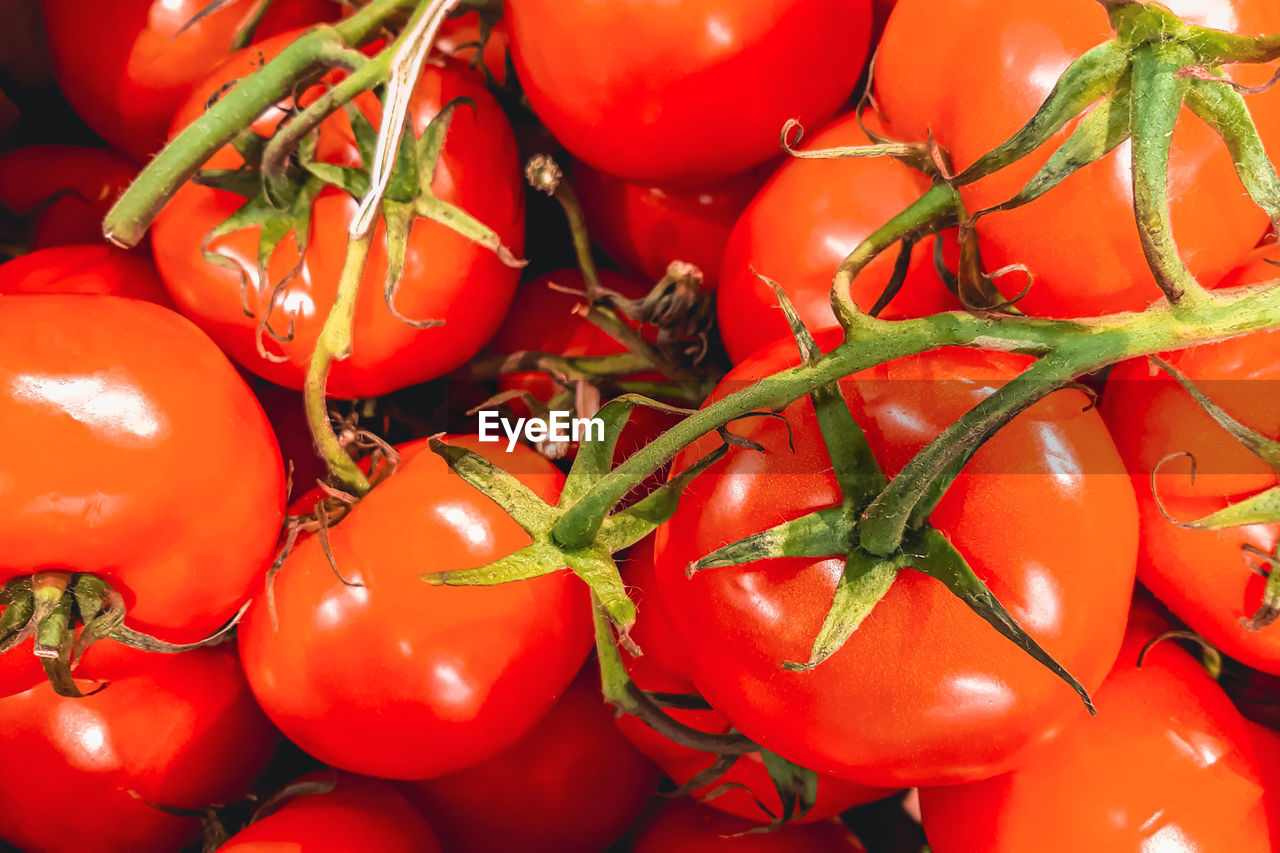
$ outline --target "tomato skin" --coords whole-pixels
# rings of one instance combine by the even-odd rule
[[[628,182],[580,163],[574,166],[572,179],[593,238],[615,261],[655,282],[665,277],[670,262],[678,260],[694,264],[703,274],[703,289],[716,289],[719,280],[722,255],[736,221],[773,169],[772,163],[712,184],[672,188]]]
[[[618,840],[658,788],[658,769],[614,729],[612,709],[602,701],[597,667],[591,662],[564,693],[546,717],[521,740],[488,761],[426,781],[405,783],[402,789],[432,823],[450,851],[483,853],[498,849],[553,853],[596,853]]]
[[[80,699],[58,697],[47,684],[0,701],[0,745],[12,766],[26,768],[28,772],[6,774],[0,781],[0,836],[28,851],[172,851],[200,839],[199,819],[173,817],[150,804],[196,810],[242,798],[268,762],[277,735],[253,701],[233,652],[226,649],[204,649],[161,658],[141,675],[116,681],[101,691]]]
[[[170,308],[172,304],[153,264],[146,254],[99,243],[57,246],[31,252],[0,265],[0,295],[66,293],[121,296],[153,302]]]
[[[284,473],[270,426],[250,391],[218,348],[179,314],[145,302],[109,296],[5,295],[0,330],[6,353],[0,363],[0,438],[25,451],[7,456],[0,479],[0,503],[12,509],[0,521],[0,582],[49,568],[95,573],[114,586],[129,607],[125,625],[173,643],[193,642],[211,634],[235,614],[272,560],[284,510]]]
[[[1104,7],[1092,0],[963,0],[943,4],[928,0],[900,0],[889,20],[876,57],[876,98],[893,136],[922,140],[927,130],[951,154],[956,170],[963,169],[1016,132],[1036,111],[1070,61],[1113,36]],[[1141,310],[1160,294],[1142,252],[1133,209],[1131,178],[1127,143],[1102,160],[1080,170],[1042,198],[1019,209],[986,216],[976,225],[987,270],[1023,263],[1035,277],[1019,308],[1035,315],[1083,316],[1123,310]],[[1250,250],[1267,228],[1266,215],[1244,194],[1227,151],[1213,130],[1184,110],[1174,135],[1169,174],[1174,235],[1190,271],[1201,281],[1215,281]],[[1172,0],[1166,5],[1189,21],[1243,33],[1280,30],[1280,6],[1255,0]],[[960,190],[970,212],[1012,199],[1075,127],[1073,121],[1047,144],[1014,165]],[[1270,91],[1248,101],[1265,139],[1280,130],[1280,92]],[[1265,83],[1274,68],[1242,68],[1231,71],[1242,83]],[[1008,298],[1016,297],[1026,284],[1025,275],[1010,275],[995,281]]]
[[[527,545],[529,536],[496,505],[447,469],[423,440],[400,446],[400,469],[361,501],[328,535],[337,567],[347,581],[365,586],[344,586],[328,563],[316,537],[300,539],[273,583],[280,628],[274,631],[262,592],[240,627],[241,656],[253,691],[272,720],[302,749],[340,769],[393,779],[422,779],[457,770],[493,757],[538,724],[580,668],[593,639],[586,585],[566,571],[528,581],[485,587],[433,587],[418,578],[423,573],[481,566]],[[522,445],[510,454],[473,436],[449,440],[502,464],[544,499],[555,501],[564,478],[550,463]],[[300,509],[314,506],[315,492],[297,502]]]
[[[743,171],[778,154],[778,134],[785,120],[796,117],[810,125],[824,124],[850,96],[862,71],[870,38],[870,0],[762,0],[747,6],[735,0],[699,0],[674,4],[660,0],[624,0],[604,4],[588,0],[517,0],[505,6],[514,63],[532,107],[555,136],[576,157],[605,172],[628,180],[659,184],[706,181]],[[803,61],[796,51],[803,44]]]
[[[389,782],[332,771],[322,771],[305,776],[296,782],[333,783],[333,789],[325,793],[302,794],[288,800],[277,810],[242,830],[219,848],[220,853],[267,853],[274,850],[304,850],[308,853],[345,853],[357,850],[375,850],[381,853],[439,853],[442,848],[430,825]]]
[[[739,219],[725,249],[717,306],[719,326],[731,359],[737,364],[761,347],[792,335],[772,289],[755,274],[765,275],[779,283],[811,331],[837,327],[829,296],[835,271],[857,245],[928,190],[928,179],[896,160],[885,157],[835,160],[789,160],[772,176]],[[916,245],[903,288],[880,315],[886,319],[921,316],[960,307],[939,278],[933,264],[934,237]],[[896,249],[878,256],[855,280],[852,289],[855,303],[870,311],[890,281],[897,258]],[[806,142],[805,149],[870,144],[854,113],[849,113]],[[863,116],[870,128],[879,124],[869,112]]]
[[[683,661],[683,654],[663,612],[654,575],[651,539],[632,548],[624,566],[625,578],[637,601],[638,618],[631,637],[645,653],[639,658],[626,657],[629,675],[640,688],[656,692],[687,694],[696,692]],[[774,815],[781,814],[782,804],[758,752],[742,756],[723,776],[690,795],[706,805],[759,824],[773,820],[761,807],[762,802]],[[650,729],[637,717],[625,714],[616,717],[615,726],[638,748],[659,765],[680,786],[714,763],[715,755],[685,747]],[[891,795],[894,790],[864,787],[823,773],[819,777],[815,806],[798,823],[809,823],[828,819],[850,808]],[[730,722],[716,710],[688,711],[667,708],[667,713],[682,723],[707,733],[720,734],[730,732]],[[709,794],[726,785],[737,786],[708,799]]]
[[[761,828],[755,824],[686,799],[678,799],[668,805],[640,835],[632,849],[634,853],[700,853],[704,851],[725,851],[729,853],[866,853],[863,845],[845,826],[835,819],[809,824],[787,826],[775,832],[743,834]]]
[[[495,255],[436,222],[418,220],[411,231],[405,274],[395,304],[407,318],[445,320],[444,326],[418,330],[396,319],[386,307],[383,288],[386,266],[383,227],[379,224],[357,302],[351,358],[335,363],[327,385],[331,397],[372,397],[444,375],[476,354],[499,325],[514,292],[519,273]],[[239,272],[205,262],[200,247],[206,233],[230,216],[244,201],[234,194],[188,183],[159,215],[152,229],[157,264],[176,304],[243,366],[270,381],[299,391],[317,338],[334,298],[357,202],[341,191],[327,187],[312,205],[311,243],[280,304],[298,312],[292,342],[265,341],[267,349],[285,357],[283,362],[268,361],[258,354],[254,318],[244,316]],[[413,130],[420,135],[442,105],[457,97],[470,97],[478,106],[458,108],[448,131],[434,186],[440,197],[459,206],[496,231],[514,254],[523,251],[523,192],[514,137],[501,110],[478,76],[455,61],[426,65],[410,107]],[[175,131],[199,116],[208,97],[227,82],[251,72],[259,55],[273,56],[296,36],[288,33],[232,56],[195,88],[174,119]],[[213,247],[235,258],[249,277],[249,304],[256,317],[271,290],[258,294],[256,264],[259,229],[254,226],[213,242]],[[339,111],[321,126],[318,158],[326,162],[359,165],[359,158],[347,118]],[[279,245],[268,266],[268,281],[280,282],[299,261],[292,236]],[[205,164],[208,169],[236,168],[242,161],[229,145]],[[289,313],[277,306],[272,315],[273,327],[282,332],[289,328]],[[279,118],[279,111],[267,114],[256,128],[265,134]],[[364,95],[357,102],[376,120],[376,100]]]
[[[116,199],[131,182],[138,168],[130,159],[111,149],[50,144],[25,147],[0,154],[0,206],[14,213],[27,215],[48,202],[35,221],[29,247],[34,250],[60,245],[103,242],[101,221]],[[48,203],[56,195],[58,200]]]
[[[1187,458],[1172,459],[1162,466],[1154,484],[1168,512],[1176,519],[1194,521],[1278,484],[1276,473],[1223,430],[1172,377],[1145,359],[1134,359],[1114,367],[1107,381],[1102,409],[1132,476],[1141,512],[1140,580],[1183,621],[1221,651],[1253,668],[1280,675],[1280,628],[1273,626],[1250,632],[1239,620],[1256,612],[1262,602],[1265,578],[1255,573],[1241,547],[1248,545],[1272,555],[1280,538],[1280,524],[1253,525],[1214,532],[1182,529],[1161,515],[1152,492],[1151,473],[1166,457],[1190,452],[1198,463],[1194,482]],[[1280,400],[1274,391],[1280,383],[1280,332],[1260,332],[1161,356],[1232,416],[1265,435],[1280,438]],[[1268,262],[1280,255],[1275,246],[1259,250],[1220,283],[1223,288],[1274,280],[1276,268]]]
[[[55,74],[66,98],[83,120],[109,143],[142,162],[161,148],[171,118],[192,84],[228,54],[237,31],[248,19],[255,5],[251,0],[232,0],[222,9],[181,32],[183,26],[208,4],[203,0],[115,0],[110,15],[86,14],[84,4],[75,0],[41,0]],[[337,6],[325,0],[292,0],[272,5],[256,34],[260,38],[337,17]]]
[[[658,593],[701,693],[748,737],[804,766],[876,787],[946,784],[1003,773],[1028,749],[1085,713],[1067,686],[981,620],[939,583],[915,572],[904,572],[843,649],[805,674],[785,672],[782,662],[807,660],[844,564],[841,559],[768,561],[685,576],[687,565],[719,546],[840,500],[808,399],[786,409],[796,451],[789,450],[787,424],[763,417],[735,423],[735,431],[769,449],[766,455],[735,449],[693,483],[673,518],[657,532],[655,547]],[[1088,689],[1099,685],[1118,650],[1133,583],[1137,545],[1135,500],[1107,430],[1082,393],[1057,393],[1016,418],[984,446],[949,490],[931,517],[1016,620]],[[840,384],[885,472],[891,476],[946,426],[1030,362],[1012,354],[945,349],[880,365]],[[710,400],[799,362],[794,343],[763,351],[731,372]],[[676,458],[672,470],[680,470],[712,446],[702,440]],[[837,331],[819,338],[828,348],[840,339]]]
[[[921,790],[921,808],[925,830],[934,853],[965,853],[977,849],[998,853],[1018,851],[1122,853],[1135,850],[1238,851],[1244,853],[1271,851],[1260,766],[1256,763],[1248,724],[1197,661],[1171,641],[1155,645],[1139,670],[1136,664],[1143,645],[1168,627],[1157,617],[1138,606],[1118,662],[1096,696],[1098,716],[1080,722],[1034,754],[1014,772],[974,784]]]

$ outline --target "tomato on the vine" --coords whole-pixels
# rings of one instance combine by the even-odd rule
[[[794,117],[815,126],[826,122],[849,99],[863,70],[870,39],[870,0],[760,0],[748,5],[736,0],[696,0],[675,4],[662,0],[621,0],[604,4],[588,0],[513,0],[505,5],[515,66],[531,106],[557,139],[576,157],[611,175],[647,183],[704,182],[748,169],[777,154],[779,131],[786,120]]]
[[[207,234],[239,209],[244,200],[234,193],[187,183],[154,221],[153,242],[157,264],[175,302],[240,364],[268,380],[299,390],[322,326],[334,301],[357,201],[337,187],[325,187],[310,206],[309,245],[300,259],[294,236],[282,241],[271,255],[264,282],[257,271],[259,227],[248,227],[214,240],[207,248],[233,260],[237,270],[208,262],[201,251]],[[405,271],[395,301],[396,310],[411,321],[443,321],[443,325],[418,329],[392,314],[383,295],[387,260],[383,224],[378,226],[358,297],[350,358],[334,364],[328,383],[329,394],[339,397],[377,396],[445,374],[472,358],[498,327],[514,292],[519,273],[491,251],[436,222],[418,219],[409,235]],[[457,105],[446,135],[433,186],[435,193],[493,229],[512,253],[523,251],[523,192],[515,143],[509,123],[479,76],[454,59],[426,64],[409,108],[409,126],[419,136],[446,104],[463,97],[475,103]],[[297,35],[282,35],[231,57],[194,88],[174,119],[175,132],[198,117],[209,97],[228,83],[253,71],[262,56],[273,57]],[[361,164],[350,121],[340,110],[321,124],[316,158],[321,162],[353,167]],[[205,164],[208,170],[236,169],[243,159],[228,145]],[[273,108],[254,125],[263,134],[274,129],[285,113]],[[378,103],[368,92],[355,102],[376,123]],[[266,310],[276,336],[259,332],[257,319]],[[320,91],[312,88],[300,98],[305,104]],[[260,344],[272,357],[260,355]]]
[[[962,170],[1013,135],[1033,116],[1070,62],[1113,36],[1105,5],[1089,0],[898,0],[882,38],[875,65],[876,100],[894,137],[922,141],[928,132],[951,155],[954,170]],[[1145,308],[1160,292],[1146,263],[1135,221],[1128,143],[1096,162],[1081,169],[1036,201],[1018,209],[984,216],[976,225],[987,270],[1022,264],[1033,280],[1018,306],[1030,314],[1074,317]],[[1174,239],[1193,275],[1210,282],[1224,274],[1253,247],[1269,225],[1267,216],[1244,192],[1225,146],[1214,130],[1184,109],[1172,140],[1169,181]],[[1189,22],[1246,34],[1280,31],[1280,5],[1258,0],[1170,0],[1166,5]],[[1077,124],[1073,120],[1047,143],[1022,160],[959,190],[970,214],[1014,198]],[[1264,140],[1280,141],[1280,89],[1248,99]],[[1266,83],[1273,67],[1232,66],[1231,76],[1245,84]],[[995,284],[1011,299],[1028,284],[1025,275],[999,277]]]
[[[838,820],[832,819],[816,823],[787,826],[772,832],[761,832],[758,825],[686,799],[674,801],[660,812],[640,833],[632,849],[634,853],[711,853],[718,850],[727,853],[865,853],[865,848],[857,837]]]
[[[7,772],[0,776],[0,836],[28,851],[95,851],[128,853],[171,852],[200,839],[200,810],[240,799],[268,763],[277,735],[253,700],[233,652],[222,649],[203,649],[160,659],[141,674],[113,682],[86,698],[63,698],[46,685],[0,700],[0,748],[6,757]],[[176,816],[165,809],[191,810],[195,816]]]
[[[829,296],[835,271],[857,245],[928,190],[929,179],[900,162],[887,157],[824,160],[795,159],[784,164],[765,185],[739,219],[725,249],[717,305],[719,327],[728,353],[735,363],[774,341],[792,336],[772,288],[759,275],[778,282],[807,326],[816,331],[837,326]],[[960,307],[938,275],[933,259],[934,236],[915,246],[902,288],[880,315],[887,319],[919,316]],[[878,257],[853,281],[853,299],[864,310],[871,310],[892,279],[898,252],[892,251]],[[850,113],[813,136],[803,147],[813,149],[871,144],[855,113]],[[954,267],[954,231],[946,237],[953,249],[947,253]],[[868,112],[863,117],[870,127],[879,125]]]
[[[586,586],[568,571],[524,581],[481,587],[432,587],[420,575],[482,566],[528,544],[528,535],[496,504],[452,472],[423,440],[399,447],[399,466],[327,533],[332,565],[319,535],[300,537],[269,590],[261,590],[240,628],[241,655],[250,684],[267,713],[289,738],[315,757],[342,769],[388,778],[421,780],[487,760],[520,739],[543,718],[579,669],[591,644],[592,628]],[[541,498],[555,502],[564,476],[540,455],[520,445],[509,455],[497,445],[464,436],[448,440],[507,467]],[[295,503],[298,512],[310,512],[318,493],[312,492]],[[273,595],[278,618],[274,625],[266,597]]]
[[[389,782],[333,771],[319,771],[300,778],[288,787],[298,789],[296,793],[285,793],[284,802],[239,832],[217,849],[223,853],[260,853],[271,850],[295,850],[310,853],[346,853],[363,850],[385,853],[439,853],[442,848],[432,828],[408,801]]]
[[[49,144],[25,147],[0,154],[0,209],[28,218],[30,233],[23,235],[28,248],[34,250],[58,245],[102,242],[102,219],[117,197],[131,182],[138,167],[126,157],[111,149]]]
[[[210,4],[207,0],[113,0],[109,14],[97,14],[80,0],[41,0],[55,74],[67,100],[85,122],[109,143],[143,161],[162,146],[172,116],[190,87],[230,52],[239,31],[250,22],[260,4],[252,0],[231,0],[198,21],[195,17]],[[337,6],[328,0],[292,0],[286,3],[272,3],[263,16],[254,36],[265,37],[337,17]]]
[[[659,777],[656,767],[614,729],[612,710],[602,699],[597,667],[589,663],[543,720],[522,739],[493,758],[470,767],[429,780],[404,784],[405,794],[421,808],[450,851],[483,853],[493,850],[519,850],[528,853],[593,853],[606,848],[622,835],[656,791]]]
[[[153,264],[147,254],[134,250],[125,250],[102,243],[56,246],[31,252],[0,265],[0,295],[64,293],[123,296],[168,306],[172,304]]]
[[[1010,773],[973,784],[921,790],[921,810],[926,833],[934,853],[965,853],[977,849],[994,853],[1021,853],[1030,849],[1047,853],[1127,853],[1137,850],[1231,851],[1237,853],[1272,851],[1264,798],[1263,772],[1256,760],[1248,723],[1198,662],[1170,640],[1156,643],[1137,666],[1142,647],[1169,627],[1142,603],[1137,605],[1119,660],[1095,697],[1099,716],[1077,723]]]
[[[843,559],[776,559],[685,575],[688,565],[721,546],[814,510],[839,504],[840,496],[810,401],[802,398],[776,418],[752,418],[732,425],[735,433],[766,448],[763,454],[737,446],[690,485],[675,514],[655,535],[655,562],[659,596],[699,692],[747,737],[803,766],[876,787],[951,783],[996,775],[1086,712],[1060,680],[985,622],[936,580],[909,570],[902,572],[851,638],[826,661],[805,672],[786,672],[783,662],[807,660],[845,564]],[[1089,690],[1101,683],[1119,647],[1134,579],[1137,546],[1135,498],[1102,420],[1079,391],[1064,389],[1020,414],[983,446],[941,499],[931,518],[1016,621]],[[886,474],[892,476],[947,426],[1026,368],[1029,358],[1005,353],[946,348],[872,367],[840,381],[840,388]],[[731,370],[711,400],[799,362],[795,343],[780,342]],[[672,467],[680,471],[713,447],[713,435],[681,452]],[[838,331],[820,338],[828,347],[840,338]]]

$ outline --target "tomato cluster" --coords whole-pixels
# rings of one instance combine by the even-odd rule
[[[1081,56],[1115,36],[1127,7],[1245,36],[1280,31],[1280,7],[1263,0],[1170,0],[1168,8],[1119,0],[575,0],[300,2],[122,0],[100,15],[67,0],[41,0],[51,71],[79,125],[26,128],[0,159],[0,578],[0,843],[31,851],[178,851],[197,845],[229,851],[873,851],[1268,851],[1280,836],[1280,738],[1219,674],[1267,686],[1280,662],[1280,329],[1174,336],[1166,354],[1132,334],[1082,383],[1058,382],[983,433],[961,429],[1054,355],[1052,321],[1121,339],[1112,315],[1163,305],[1140,181],[1118,142],[1029,204],[1003,209],[1089,118],[1066,120],[1017,161],[971,179],[968,170],[1029,122]],[[1280,146],[1275,50],[1251,67],[1183,67],[1176,78],[1249,95],[1242,125],[1211,128],[1186,102],[1169,139],[1168,204],[1178,258],[1209,293],[1264,292],[1280,261],[1253,150]],[[674,444],[670,436],[731,400],[840,361],[857,341],[849,311],[886,330],[971,318],[1032,328],[1027,342],[979,336],[911,349],[885,331],[878,357]],[[880,500],[960,430],[958,465],[889,555],[870,545]],[[527,422],[560,410],[603,422],[609,445],[486,435],[477,410]],[[895,223],[946,191],[949,206],[879,246]],[[616,482],[624,486],[592,528],[573,513]]]

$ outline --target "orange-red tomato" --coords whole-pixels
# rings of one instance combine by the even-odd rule
[[[775,832],[761,833],[758,825],[682,798],[671,803],[639,834],[632,853],[778,853],[865,853],[865,848],[856,836],[837,820],[833,819],[817,823],[788,826]]]
[[[28,241],[30,250],[59,245],[102,242],[101,222],[115,200],[131,181],[139,168],[128,158],[110,149],[51,144],[26,147],[0,154],[0,208],[33,219]]]
[[[172,303],[148,255],[138,250],[128,251],[102,243],[57,246],[35,251],[0,265],[0,295],[69,293],[97,295],[114,295],[144,300],[171,307]]]

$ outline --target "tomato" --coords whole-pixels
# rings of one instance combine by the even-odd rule
[[[589,0],[515,0],[505,5],[514,63],[530,104],[546,125],[574,156],[609,174],[644,183],[704,182],[745,170],[777,154],[779,130],[788,118],[819,126],[830,118],[852,94],[867,57],[871,25],[870,0],[761,0],[748,6],[736,0],[697,0],[675,4],[662,0],[625,0],[603,4]]]
[[[639,835],[632,853],[700,853],[704,851],[727,851],[747,853],[865,853],[865,847],[843,824],[834,819],[812,824],[787,826],[775,832],[763,833],[758,825],[688,800],[675,800]]]
[[[488,760],[522,737],[542,719],[579,669],[593,640],[586,586],[567,571],[531,580],[486,587],[433,587],[419,578],[424,573],[483,566],[528,544],[529,536],[494,503],[449,470],[420,440],[401,446],[399,470],[365,497],[328,536],[336,566],[347,586],[328,563],[317,536],[300,539],[273,583],[279,626],[275,630],[261,593],[240,627],[241,655],[251,686],[266,712],[290,739],[319,759],[342,769],[388,778],[421,780]],[[506,466],[539,496],[554,503],[564,478],[550,463],[522,445],[509,455],[495,445],[465,437],[450,440]],[[315,492],[297,502],[301,512],[315,504]]]
[[[1164,641],[1151,649],[1140,669],[1136,664],[1143,645],[1166,628],[1154,614],[1137,609],[1118,662],[1096,696],[1098,716],[1078,723],[1011,773],[973,784],[920,791],[924,827],[934,853],[980,850],[996,853],[1019,851],[1117,853],[1141,850],[1232,851],[1271,851],[1260,768],[1255,759],[1248,724],[1197,661],[1173,643]]]
[[[628,658],[628,671],[636,685],[648,691],[679,694],[695,694],[682,654],[656,594],[651,539],[633,547],[624,566],[626,581],[638,603],[638,618],[631,636],[644,652],[641,658]],[[782,802],[758,752],[743,756],[719,779],[691,793],[693,797],[711,807],[759,823],[766,823],[782,813]],[[715,762],[715,755],[686,747],[651,729],[636,716],[623,714],[616,719],[617,728],[637,747],[657,763],[677,784],[683,785]],[[799,822],[811,822],[830,818],[852,807],[893,794],[891,789],[869,788],[821,773],[814,806]],[[716,710],[691,711],[666,709],[673,718],[697,730],[713,734],[729,733],[730,722]],[[733,786],[712,798],[708,795],[726,786]]]
[[[275,743],[275,733],[254,702],[233,653],[223,649],[205,649],[162,658],[140,675],[117,681],[83,699],[62,698],[46,684],[0,701],[0,744],[10,768],[24,768],[0,777],[0,836],[28,851],[173,851],[200,839],[200,819],[170,815],[158,807],[198,810],[242,798],[267,763]]]
[[[125,625],[172,643],[195,642],[214,632],[236,613],[273,557],[284,509],[284,478],[279,452],[260,406],[223,354],[193,325],[174,312],[140,301],[106,295],[5,296],[0,328],[6,354],[0,361],[0,438],[21,452],[9,454],[0,471],[0,503],[10,508],[0,523],[0,582],[50,569],[97,574],[121,594],[128,609]],[[92,677],[114,677],[108,670]]]
[[[1067,685],[980,619],[940,583],[922,574],[904,571],[843,648],[812,670],[795,674],[780,668],[785,661],[807,661],[844,565],[842,558],[773,560],[704,571],[687,580],[686,566],[722,545],[840,501],[810,402],[804,398],[785,409],[785,419],[755,418],[736,422],[734,432],[767,448],[766,454],[736,447],[692,483],[673,518],[657,531],[654,547],[658,593],[699,692],[746,736],[803,766],[869,785],[887,787],[950,783],[996,775],[1014,765],[1026,751],[1085,713]],[[1064,390],[1022,413],[981,448],[933,512],[932,519],[1017,622],[1088,689],[1100,684],[1118,650],[1134,579],[1137,525],[1134,498],[1111,438],[1081,392]],[[887,475],[894,476],[929,440],[1030,363],[1012,354],[946,348],[880,365],[841,381],[841,389]],[[780,343],[734,368],[710,400],[799,362],[794,343]],[[679,471],[713,447],[709,436],[680,454],[671,468]],[[838,331],[820,338],[828,347],[839,339]]]
[[[425,781],[406,783],[403,789],[437,829],[450,851],[516,850],[595,853],[619,839],[657,789],[659,775],[655,767],[613,728],[612,709],[602,701],[597,667],[590,663],[536,728],[494,758],[468,768]]]
[[[301,792],[285,800],[282,806],[246,827],[218,849],[223,853],[264,853],[271,850],[304,850],[310,853],[345,853],[357,850],[375,850],[381,853],[438,853],[442,849],[430,826],[392,785],[386,782],[333,771],[320,771],[296,780],[295,785],[317,785],[329,788],[322,793]]]
[[[382,225],[376,233],[356,309],[351,358],[334,364],[327,390],[335,397],[377,396],[445,374],[470,359],[496,330],[514,293],[519,271],[505,265],[496,255],[440,224],[419,219],[411,230],[405,274],[395,305],[407,318],[444,320],[443,326],[418,330],[394,317],[384,299],[386,257]],[[300,390],[317,337],[332,305],[357,202],[336,188],[326,188],[312,205],[309,248],[271,315],[273,328],[283,334],[295,322],[293,339],[284,344],[265,337],[264,346],[284,361],[265,360],[258,352],[256,320],[244,314],[240,271],[207,263],[200,251],[205,235],[243,204],[240,196],[188,183],[155,220],[153,236],[157,265],[176,303],[244,367],[273,382]],[[477,75],[453,62],[426,65],[410,107],[413,131],[420,134],[443,105],[458,97],[471,98],[477,106],[457,108],[448,132],[434,186],[440,198],[457,205],[494,229],[514,253],[523,250],[523,189],[514,139],[506,118]],[[293,238],[282,242],[271,257],[266,283],[257,280],[258,227],[252,227],[213,241],[212,248],[234,259],[249,278],[248,301],[255,318],[269,302],[269,293],[299,262]],[[273,56],[295,36],[289,33],[234,55],[195,88],[174,119],[175,131],[196,118],[209,96],[228,82],[249,73],[260,55]],[[359,158],[348,119],[340,110],[321,126],[318,158],[324,161],[358,166]],[[208,169],[236,168],[242,160],[229,145],[205,164]],[[265,134],[280,120],[279,110],[267,113],[256,128]],[[376,101],[368,94],[357,101],[376,120]]]
[[[876,53],[875,96],[893,135],[915,141],[930,131],[960,171],[1014,134],[1035,113],[1069,63],[1113,35],[1104,6],[1091,0],[961,0],[944,4],[929,0],[899,0]],[[985,216],[977,225],[984,262],[989,270],[1022,263],[1035,278],[1029,292],[1018,304],[1026,312],[1039,315],[1082,316],[1122,310],[1140,310],[1160,294],[1141,249],[1133,207],[1128,143],[1101,160],[1084,168],[1038,200],[1019,209]],[[1194,275],[1207,282],[1219,278],[1253,247],[1268,226],[1267,217],[1243,191],[1226,148],[1213,130],[1184,109],[1173,139],[1169,176],[1174,234],[1183,258]],[[1172,0],[1166,5],[1191,22],[1246,33],[1280,30],[1280,6],[1255,0]],[[1013,198],[1075,126],[1074,121],[1047,144],[1014,165],[960,190],[969,211],[984,209]],[[1248,101],[1266,138],[1280,137],[1280,93],[1274,90]],[[1232,74],[1247,84],[1266,82],[1274,69],[1233,67]],[[1025,275],[998,278],[996,284],[1011,299],[1027,285]]]
[[[829,294],[835,272],[853,248],[930,189],[927,178],[894,159],[882,157],[833,160],[790,160],[777,171],[740,217],[726,247],[717,304],[719,326],[731,360],[739,362],[761,347],[792,335],[774,293],[755,273],[777,280],[811,330],[836,327]],[[933,263],[934,237],[916,245],[903,287],[880,315],[888,319],[919,316],[960,307],[938,276]],[[870,311],[890,282],[898,254],[896,248],[875,259],[854,282],[853,295],[860,307]],[[804,148],[820,148],[870,144],[852,112],[812,138]],[[875,125],[869,112],[864,118]]]
[[[131,182],[138,167],[126,157],[110,149],[60,145],[36,145],[0,154],[0,207],[12,213],[34,218],[26,243],[31,250],[67,244],[103,242],[101,221],[118,196]]]
[[[1254,668],[1280,675],[1280,625],[1251,631],[1239,622],[1260,607],[1266,580],[1251,569],[1261,561],[1249,559],[1241,550],[1245,545],[1273,555],[1280,540],[1280,524],[1253,525],[1214,532],[1182,529],[1159,513],[1149,476],[1161,461],[1177,453],[1192,453],[1197,463],[1194,483],[1187,458],[1170,459],[1156,479],[1156,490],[1172,517],[1190,522],[1277,485],[1277,473],[1222,429],[1172,377],[1143,358],[1119,364],[1109,375],[1102,408],[1132,475],[1139,498],[1142,535],[1138,574],[1143,583],[1196,632],[1227,654]],[[1233,417],[1269,437],[1280,438],[1280,398],[1273,392],[1280,380],[1280,332],[1261,332],[1163,355],[1164,359]],[[1273,247],[1257,251],[1249,261],[1221,282],[1224,287],[1276,279],[1275,267],[1267,261],[1279,255]]]
[[[1280,832],[1280,733],[1269,727],[1250,721],[1247,725],[1258,760],[1258,766],[1264,785],[1264,792],[1269,826],[1273,836]]]
[[[665,277],[670,262],[679,260],[694,264],[703,274],[703,287],[714,290],[719,280],[722,256],[735,222],[773,169],[771,164],[707,185],[670,188],[629,182],[577,163],[573,170],[573,184],[583,208],[592,237],[615,261],[655,282]]]
[[[458,17],[446,20],[438,33],[434,47],[442,52],[456,57],[468,63],[475,63],[475,54],[481,39],[481,25],[478,12],[468,12]],[[504,19],[498,19],[483,47],[483,62],[496,83],[501,86],[506,84],[509,43],[509,36]]]
[[[250,20],[257,4],[252,0],[233,0],[201,21],[183,29],[207,4],[207,0],[115,0],[110,15],[93,14],[78,0],[42,0],[43,12],[56,78],[70,104],[92,129],[112,145],[143,161],[162,147],[170,121],[189,88],[230,51],[238,31]],[[325,0],[292,0],[271,5],[257,31],[259,38],[336,17],[336,5]]]
[[[302,394],[273,384],[246,373],[250,387],[266,414],[274,433],[287,469],[292,465],[291,496],[299,495],[314,487],[319,480],[324,480],[328,474],[327,465],[317,452],[307,421]]]
[[[70,293],[124,296],[170,306],[171,302],[150,259],[145,254],[100,243],[57,246],[32,252],[0,265],[0,294]]]

